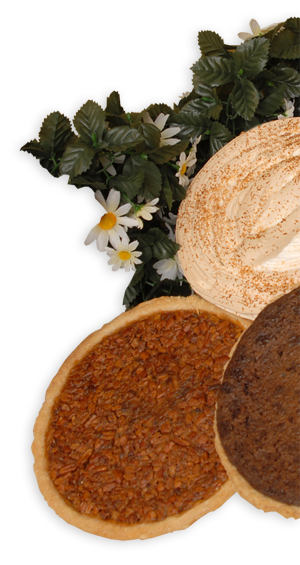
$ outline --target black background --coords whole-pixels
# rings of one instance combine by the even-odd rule
[[[248,23],[253,14],[247,10],[247,15],[231,16],[229,7],[222,13],[199,17],[204,8],[198,4],[194,6],[178,6],[170,22],[149,6],[149,15],[142,6],[139,14],[119,12],[104,17],[100,9],[96,19],[92,7],[87,14],[42,14],[36,29],[24,29],[18,39],[17,71],[21,80],[16,116],[19,126],[15,150],[37,136],[43,118],[52,111],[59,110],[72,119],[76,111],[87,99],[92,98],[105,108],[106,98],[112,90],[119,90],[122,104],[126,111],[140,111],[151,103],[162,102],[171,105],[179,100],[177,95],[192,88],[190,67],[200,56],[197,41],[197,30],[210,29],[221,33],[226,43],[240,43],[235,33],[249,30]],[[123,311],[122,296],[131,276],[123,272],[111,273],[106,254],[97,252],[95,244],[86,247],[82,244],[88,232],[99,220],[102,210],[89,189],[67,186],[66,177],[52,179],[29,154],[17,153],[14,189],[18,208],[19,250],[18,286],[21,299],[22,322],[31,351],[38,352],[39,358],[26,361],[30,381],[25,412],[28,430],[28,450],[32,439],[32,427],[49,383],[69,353],[90,333]],[[200,559],[208,555],[206,543],[211,534],[217,534],[216,542],[210,541],[215,556],[224,555],[226,550],[243,559],[238,547],[241,542],[249,555],[258,548],[259,541],[266,541],[267,526],[273,530],[267,541],[272,543],[277,531],[279,543],[296,532],[297,522],[257,510],[236,495],[220,509],[206,516],[187,530],[147,541],[149,557],[157,556],[158,542],[173,557],[172,549],[187,548],[194,541]],[[61,557],[78,560],[80,555],[99,560],[104,557],[98,550],[121,547],[116,542],[95,537],[67,525],[50,510],[40,494],[32,472],[28,485],[23,485],[27,504],[33,513],[32,532],[43,544],[50,558],[57,558],[57,547],[63,543]],[[124,558],[138,557],[139,544],[123,544]],[[271,21],[259,21],[262,27],[294,14],[271,14]],[[264,546],[270,558],[270,544]]]

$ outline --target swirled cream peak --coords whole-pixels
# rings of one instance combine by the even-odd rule
[[[300,284],[300,118],[291,118],[266,123],[240,135],[215,154],[200,171],[189,187],[186,199],[181,204],[177,221],[176,238],[180,245],[179,258],[184,273],[196,293],[224,309],[253,320],[268,303]]]

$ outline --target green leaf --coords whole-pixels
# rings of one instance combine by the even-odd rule
[[[39,135],[40,142],[41,146],[44,150],[46,155],[51,158],[54,154],[58,152],[64,147],[67,142],[73,135],[70,122],[66,117],[58,112],[53,112],[44,119]]]
[[[243,78],[252,77],[256,75],[263,70],[267,62],[270,43],[268,39],[261,37],[256,37],[250,40],[252,41],[247,41],[237,47],[236,51],[233,53],[233,58],[237,75],[242,69],[243,73]]]
[[[104,138],[105,145],[112,151],[123,151],[132,147],[133,147],[139,143],[144,141],[143,136],[135,129],[128,126],[119,126],[112,129],[107,132]]]
[[[189,139],[185,139],[173,145],[167,145],[160,147],[149,154],[149,158],[157,164],[163,164],[169,161],[175,157],[179,156],[180,153],[186,149],[189,143]]]
[[[124,175],[129,176],[134,174],[140,170],[142,170],[144,175],[144,182],[142,187],[139,192],[141,196],[147,200],[151,200],[159,196],[161,190],[162,182],[162,177],[159,168],[152,162],[150,162],[142,158],[138,155],[134,155],[126,160],[124,165],[123,172]]]
[[[201,52],[203,56],[213,56],[224,55],[229,56],[224,46],[224,42],[222,38],[216,33],[212,31],[202,31],[198,33],[198,42]]]
[[[124,192],[129,198],[131,201],[139,192],[141,187],[144,180],[144,174],[143,170],[139,170],[138,172],[133,175],[129,176],[122,175],[118,175],[110,179],[109,184],[111,188],[116,187]]]
[[[180,126],[180,132],[177,137],[187,138],[191,138],[197,137],[202,134],[207,130],[211,122],[206,117],[198,112],[186,111],[181,111],[180,113],[173,116],[172,119],[171,126]]]
[[[276,58],[289,59],[295,59],[300,57],[300,36],[289,29],[285,29],[276,36],[273,41],[270,48],[270,57]]]
[[[144,263],[140,264],[139,263],[136,267],[136,270],[130,282],[130,286],[136,286],[143,278],[145,274]],[[140,246],[136,249],[141,250]]]
[[[261,124],[261,120],[256,116],[252,116],[254,117],[250,120],[245,120],[244,125],[244,131],[248,131],[254,127]]]
[[[140,126],[141,126],[144,137],[146,143],[146,147],[151,150],[153,150],[159,147],[160,139],[160,135],[161,133],[159,129],[155,125],[146,123],[141,123]]]
[[[171,187],[169,181],[167,177],[165,177],[163,181],[163,185],[162,189],[166,202],[168,206],[169,210],[171,210],[173,202],[173,195]]]
[[[47,157],[47,155],[44,150],[40,143],[35,139],[25,144],[20,150],[23,151],[27,152],[32,155],[38,159],[43,159]]]
[[[225,126],[217,122],[213,122],[211,127],[210,134],[210,155],[212,156],[230,141],[232,140],[234,136],[231,133]]]
[[[152,248],[153,252],[153,256],[159,260],[169,258],[174,256],[177,252],[180,246],[176,243],[170,240],[164,232],[158,228],[151,228],[147,233],[153,235],[154,241]]]
[[[270,42],[271,44],[274,38],[277,34],[280,29],[285,25],[283,22],[279,22],[276,26],[266,33],[264,33],[264,37],[270,40]]]
[[[277,84],[281,84],[285,85],[284,97],[291,98],[300,96],[300,74],[297,70],[290,67],[278,65],[278,66],[272,68],[272,72],[274,75],[274,80]]]
[[[142,253],[141,260],[142,260],[144,264],[150,261],[153,257],[152,246],[154,242],[154,237],[148,233],[147,234],[139,232],[134,236],[138,241],[139,243],[138,250],[143,252]]]
[[[126,307],[130,306],[134,299],[137,297],[138,293],[138,292],[134,287],[129,284],[125,292],[123,299],[123,305],[128,306]]]
[[[234,88],[232,92],[232,96],[231,101],[232,105],[238,114],[246,120],[251,120],[255,112],[259,102],[259,94],[252,82],[245,78],[240,78],[239,82]]]
[[[169,114],[169,115],[173,113],[173,111],[171,107],[166,104],[162,103],[158,103],[160,104],[151,104],[146,110],[154,122],[158,115],[161,114],[161,113],[165,115]]]
[[[124,109],[122,107],[120,103],[120,97],[118,92],[117,91],[113,91],[109,96],[107,99],[107,104],[105,112],[108,114],[113,114],[111,115],[119,116],[123,114],[124,113]]]
[[[60,163],[60,174],[68,174],[72,178],[82,174],[84,172],[89,168],[96,153],[96,151],[91,147],[79,140],[75,144],[67,146]]]
[[[173,195],[174,200],[178,202],[182,201],[186,196],[186,189],[181,185],[180,184],[177,178],[174,173],[173,175],[169,173],[168,172],[167,176]]]
[[[291,17],[293,18],[289,18],[284,24],[285,29],[287,29],[299,35],[300,33],[300,17]]]
[[[261,100],[257,108],[256,113],[260,115],[269,116],[275,112],[281,105],[283,101],[284,97],[285,87],[284,85],[280,85],[272,91],[272,93],[265,98],[266,99]]]
[[[74,118],[73,122],[76,129],[79,134],[85,143],[92,146],[96,147],[101,142],[104,129],[105,117],[105,113],[101,107],[95,102],[90,100],[85,103],[77,113]]]
[[[232,82],[233,64],[232,60],[227,59],[220,57],[205,57],[198,60],[192,67],[192,69],[195,74],[200,80],[203,83],[212,87],[222,85],[227,83]]]
[[[103,191],[103,190],[107,190],[109,188],[105,184],[99,181],[94,182],[79,175],[79,176],[69,179],[68,184],[76,186],[76,188],[89,187],[95,192],[98,190]]]
[[[194,100],[185,105],[182,111],[187,112],[191,112],[205,114],[208,118],[212,117],[213,119],[218,120],[223,107],[222,103],[217,96],[216,89],[213,89],[214,92],[211,92],[211,96],[207,97],[205,96]]]

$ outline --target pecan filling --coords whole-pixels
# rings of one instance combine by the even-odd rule
[[[107,337],[73,368],[65,385],[55,403],[46,438],[46,447],[50,477],[61,496],[78,512],[124,524],[157,521],[190,509],[198,502],[209,498],[226,482],[227,476],[214,447],[213,421],[215,404],[224,365],[232,347],[242,331],[241,327],[226,319],[207,313],[191,311],[176,311],[156,314],[140,320]]]

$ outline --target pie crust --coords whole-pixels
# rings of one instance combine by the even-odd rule
[[[287,518],[292,517],[296,519],[300,518],[300,507],[292,505],[288,505],[270,498],[259,492],[251,486],[237,470],[235,466],[230,462],[226,454],[222,445],[215,420],[215,424],[214,428],[215,432],[215,446],[222,463],[225,468],[230,479],[234,484],[239,495],[258,509],[261,509],[265,512],[276,512]]]
[[[46,454],[46,444],[45,437],[52,414],[53,405],[69,375],[72,368],[104,338],[138,320],[156,313],[180,310],[187,310],[202,311],[214,314],[223,319],[228,319],[246,329],[251,322],[226,313],[213,305],[195,296],[186,298],[180,297],[172,297],[160,298],[144,303],[129,311],[124,313],[89,336],[76,348],[66,360],[52,381],[47,391],[45,401],[34,426],[34,440],[32,446],[32,450],[35,460],[34,469],[40,490],[48,504],[62,518],[67,522],[87,532],[113,539],[126,540],[139,538],[144,539],[153,537],[177,530],[185,529],[205,514],[218,508],[235,493],[235,489],[228,479],[209,499],[197,502],[193,507],[188,510],[160,521],[143,523],[125,524],[86,515],[76,511],[72,506],[68,504],[55,488],[48,471],[48,460]]]
[[[222,463],[227,472],[228,476],[235,486],[239,495],[258,509],[260,509],[266,512],[276,512],[287,518],[300,519],[300,508],[299,506],[287,504],[274,499],[265,495],[254,488],[249,483],[242,475],[228,457],[221,440],[218,430],[217,422],[218,406],[218,401],[216,407],[214,426],[215,438],[215,447]],[[224,368],[222,382],[224,381],[226,370],[238,347],[242,337],[246,335],[244,331],[233,347],[229,355],[229,359]],[[278,298],[272,301],[266,309],[270,307],[273,303],[280,302]]]

